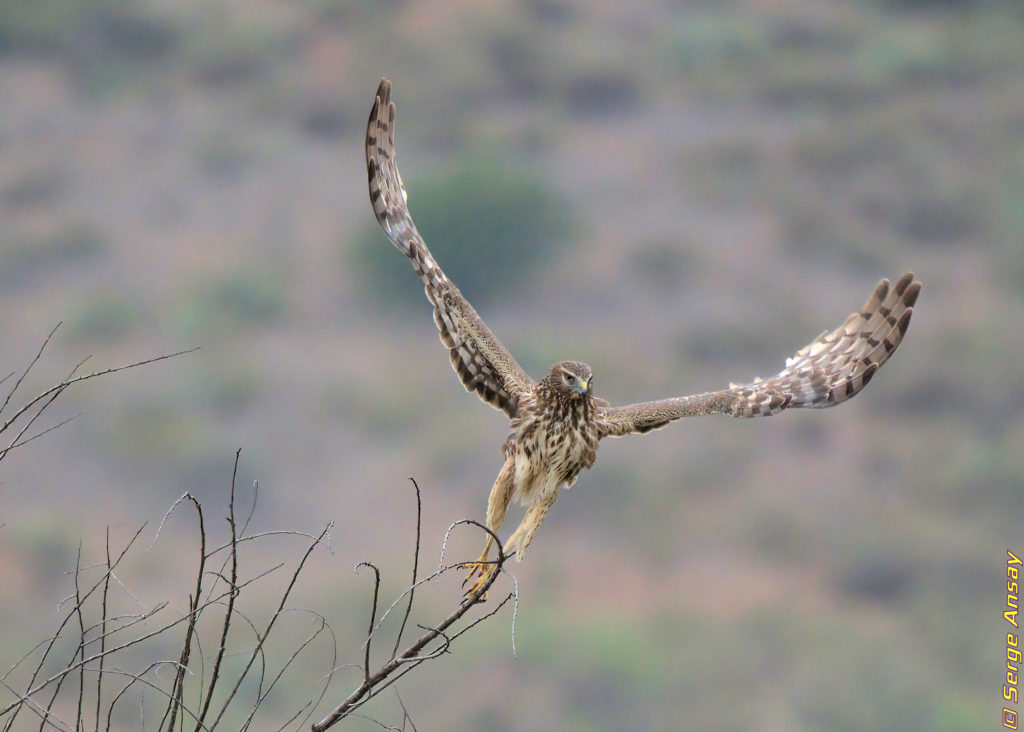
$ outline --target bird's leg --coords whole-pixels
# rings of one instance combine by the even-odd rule
[[[512,494],[514,486],[514,475],[515,469],[514,458],[506,460],[495,482],[489,497],[486,520],[486,525],[492,532],[496,533],[503,523]],[[474,582],[466,593],[466,597],[473,595],[476,590],[486,582],[494,570],[495,565],[488,562],[489,551],[494,541],[494,537],[489,534],[482,553],[477,561],[463,566],[471,570],[463,583],[463,587],[479,574],[478,579]],[[480,599],[486,600],[486,595]]]
[[[520,524],[505,544],[504,549],[506,556],[515,550],[517,561],[522,561],[527,548],[546,515],[557,499],[557,491],[553,491],[549,494],[540,496],[529,508]]]
[[[531,505],[520,524],[504,546],[503,552],[506,557],[515,552],[517,561],[521,561],[525,554],[526,549],[557,497],[557,492],[553,492],[549,495],[544,495],[539,498]],[[474,573],[479,569],[480,577],[466,593],[467,598],[471,597],[488,579],[497,567],[493,564],[485,565],[478,563],[474,569]],[[485,594],[481,601],[487,599]]]

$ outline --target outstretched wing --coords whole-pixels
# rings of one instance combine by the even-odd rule
[[[802,407],[823,408],[839,404],[860,392],[900,344],[907,329],[922,284],[908,272],[892,287],[886,278],[880,281],[862,311],[851,314],[841,326],[830,333],[826,331],[786,361],[786,368],[774,376],[764,379],[759,377],[747,384],[732,384],[729,389],[684,397],[598,409],[599,430],[602,437],[646,432],[663,426],[679,418],[717,413],[740,417],[771,416],[787,408]]]
[[[407,195],[397,165],[394,143],[395,121],[395,105],[390,101],[391,85],[390,80],[382,79],[369,118],[366,136],[366,150],[370,197],[377,220],[390,240],[408,257],[424,284],[427,297],[434,306],[434,317],[443,343],[449,349],[453,368],[468,391],[476,391],[484,401],[503,411],[510,417],[517,417],[519,401],[532,391],[534,383],[509,352],[494,335],[454,284],[449,280],[431,255],[415,226],[406,203]]]

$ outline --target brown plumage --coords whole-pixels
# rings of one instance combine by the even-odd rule
[[[838,329],[824,333],[790,357],[779,374],[713,392],[615,407],[593,396],[593,374],[589,365],[574,361],[557,362],[539,383],[529,377],[437,264],[417,231],[406,204],[407,197],[394,155],[395,107],[390,99],[391,83],[382,78],[369,119],[366,146],[370,198],[377,219],[388,237],[409,259],[424,285],[443,344],[449,349],[452,365],[464,386],[512,419],[511,431],[503,447],[504,462],[490,494],[486,522],[491,531],[498,532],[513,497],[527,507],[525,517],[503,547],[521,560],[536,530],[555,501],[560,488],[572,486],[581,471],[593,465],[600,438],[647,432],[683,417],[718,413],[739,417],[769,416],[794,407],[824,408],[838,404],[859,393],[903,341],[922,284],[908,272],[893,286],[883,278],[861,310],[850,315]],[[480,575],[467,597],[487,579],[493,565],[488,565],[490,539],[467,579]]]

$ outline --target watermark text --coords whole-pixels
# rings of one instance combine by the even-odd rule
[[[1020,577],[1023,563],[1013,552],[1007,549],[1006,572],[1006,608],[1002,615],[1011,628],[1006,632],[1006,653],[1005,682],[1002,687],[1003,708],[1002,713],[1003,727],[1014,730],[1018,730],[1018,713],[1016,708],[1019,702],[1020,675],[1023,658],[1019,628]]]

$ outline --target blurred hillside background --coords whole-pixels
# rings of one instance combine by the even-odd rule
[[[914,270],[925,285],[905,344],[862,396],[834,411],[789,413],[770,420],[701,419],[602,445],[598,464],[561,498],[516,573],[521,591],[514,660],[507,614],[462,639],[452,655],[401,682],[401,695],[419,730],[971,730],[998,727],[1004,668],[1005,549],[1024,549],[1024,250],[1024,10],[1018,0],[736,0],[682,4],[660,0],[378,1],[5,0],[0,22],[0,373],[22,369],[55,323],[64,321],[25,394],[50,386],[86,354],[97,369],[200,344],[200,352],[72,389],[49,418],[85,416],[8,456],[0,471],[0,666],[6,668],[53,628],[80,540],[85,563],[100,561],[105,527],[122,540],[148,519],[147,546],[165,509],[187,489],[202,499],[219,531],[235,449],[243,448],[239,485],[260,481],[259,527],[316,531],[333,519],[335,552],[316,555],[293,603],[321,611],[337,631],[341,662],[359,661],[370,580],[350,571],[362,559],[378,562],[393,593],[408,579],[415,507],[408,476],[424,488],[424,566],[433,566],[445,527],[463,517],[482,519],[507,421],[457,384],[409,263],[377,232],[366,193],[363,127],[380,76],[392,78],[398,110],[398,146],[412,211],[443,266],[534,377],[559,358],[583,359],[595,368],[597,393],[615,403],[703,391],[777,371],[787,355],[861,306],[878,279]],[[173,597],[185,610],[195,536],[183,517],[123,579],[147,604]],[[460,592],[455,579],[431,591],[427,608],[449,609]],[[365,711],[392,725],[402,718],[396,700],[386,695]],[[473,556],[480,538],[467,532],[449,549]]]

